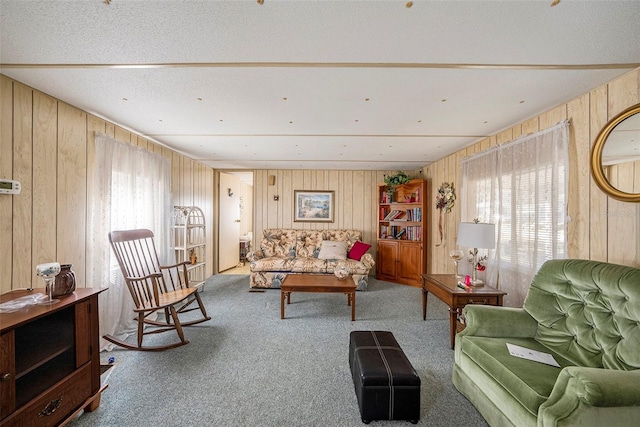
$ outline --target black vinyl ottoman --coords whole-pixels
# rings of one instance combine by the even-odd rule
[[[420,390],[421,380],[390,331],[352,331],[350,334],[349,361],[362,420],[366,424],[373,420],[407,420],[417,424],[420,417]]]

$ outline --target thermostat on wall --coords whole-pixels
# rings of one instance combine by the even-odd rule
[[[0,194],[19,194],[21,191],[21,185],[19,181],[4,179],[0,178]]]

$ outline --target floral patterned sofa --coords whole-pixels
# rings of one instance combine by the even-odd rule
[[[250,263],[250,288],[280,288],[281,283],[288,274],[311,273],[320,273],[333,274],[336,266],[343,264],[347,267],[358,290],[366,290],[369,272],[375,264],[372,254],[364,253],[359,260],[353,259],[322,259],[318,258],[323,241],[346,242],[347,251],[351,250],[356,242],[361,240],[362,232],[354,230],[311,230],[289,229],[265,229],[259,245],[260,249],[250,252],[246,255]]]

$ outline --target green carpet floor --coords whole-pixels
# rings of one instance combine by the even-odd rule
[[[422,320],[420,289],[370,279],[369,290],[356,293],[356,321],[352,323],[345,295],[336,294],[294,293],[284,320],[280,320],[280,291],[274,290],[258,293],[248,292],[248,275],[216,275],[209,279],[202,297],[212,320],[184,329],[189,345],[162,352],[140,352],[118,349],[101,353],[101,363],[106,363],[111,356],[115,358],[114,366],[101,377],[109,384],[96,411],[84,414],[70,423],[72,427],[97,426],[362,426],[348,363],[348,334],[354,330],[387,330],[392,332],[421,378],[421,416],[419,426],[486,426],[476,409],[452,386],[451,377],[454,353],[449,346],[448,315],[447,306],[432,296],[429,301],[427,321]],[[175,334],[172,332],[151,336],[150,344],[176,340]],[[404,421],[377,421],[370,424],[375,427],[405,425]]]

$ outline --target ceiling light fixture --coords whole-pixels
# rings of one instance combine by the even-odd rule
[[[259,5],[263,5],[264,1],[265,0],[257,0],[257,2]]]
[[[413,6],[413,2],[412,1],[408,1],[405,5],[406,8],[408,9],[412,7]],[[558,1],[560,0],[556,0]]]

